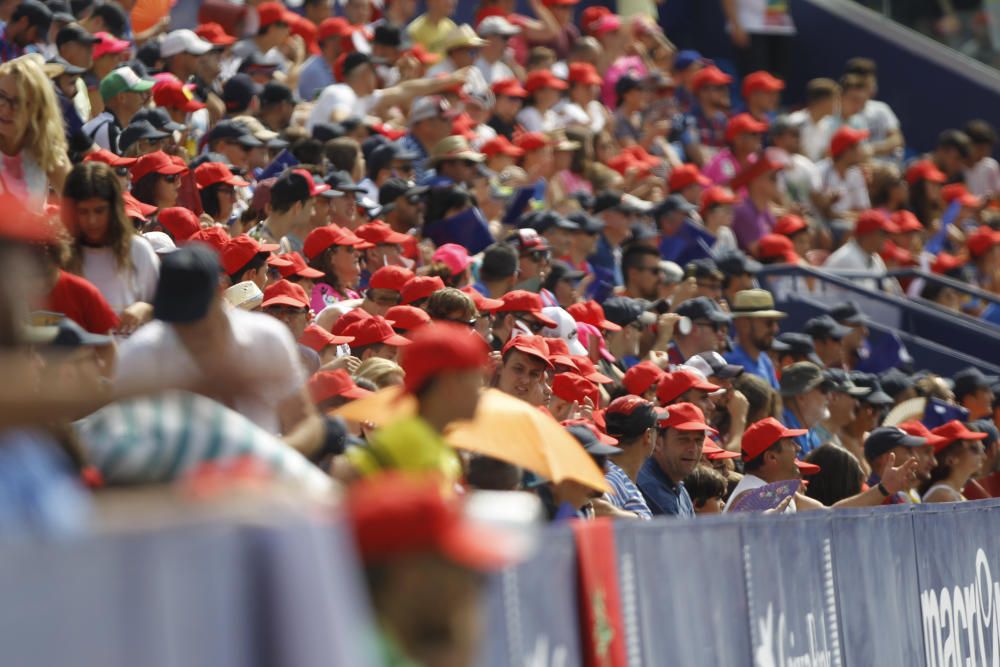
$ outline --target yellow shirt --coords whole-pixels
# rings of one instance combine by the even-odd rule
[[[458,27],[450,18],[445,18],[435,24],[425,13],[418,17],[408,26],[407,31],[412,40],[422,45],[429,51],[435,53],[443,53],[444,40],[451,31]]]

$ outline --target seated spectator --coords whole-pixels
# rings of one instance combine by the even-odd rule
[[[772,231],[776,223],[776,217],[773,212],[773,201],[778,197],[778,172],[784,167],[770,158],[766,150],[753,164],[736,175],[730,183],[730,188],[736,192],[746,187],[746,195],[734,210],[732,229],[741,250],[751,253],[759,239]]]
[[[696,467],[701,457],[703,445],[707,435],[717,433],[705,421],[704,415],[698,407],[689,403],[678,403],[671,407],[668,416],[658,418],[656,443],[651,456],[641,467],[638,477],[638,485],[653,515],[694,517],[694,508],[683,481]]]
[[[694,129],[698,137],[696,141],[687,146],[688,158],[697,165],[706,165],[716,153],[725,147],[726,130],[731,102],[729,87],[733,79],[714,65],[707,65],[693,74],[691,81],[691,90],[695,98],[695,104],[686,120]]]
[[[662,407],[667,407],[676,403],[690,403],[698,407],[705,414],[713,414],[715,406],[709,395],[719,390],[720,387],[707,381],[697,372],[680,367],[677,371],[667,372],[659,379],[657,390],[657,402]]]
[[[392,386],[400,386],[404,384],[404,370],[396,363],[388,359],[373,356],[364,360],[353,374],[356,380],[367,380],[373,383],[379,390]]]
[[[785,332],[776,336],[770,351],[770,355],[778,371],[782,371],[792,364],[807,361],[822,367],[822,362],[816,354],[812,338],[807,334],[795,332]]]
[[[871,207],[867,184],[860,165],[863,160],[861,142],[868,136],[865,130],[856,130],[845,126],[836,131],[831,138],[829,148],[829,157],[817,163],[819,174],[819,185],[814,201],[819,213],[830,225],[835,241],[843,238],[850,228],[849,222],[855,219],[859,213]]]
[[[768,130],[768,122],[755,119],[750,113],[744,113],[732,117],[728,121],[725,134],[726,146],[713,157],[705,166],[704,175],[717,185],[729,185],[736,175],[750,166],[763,146],[763,136]]]
[[[629,518],[651,519],[653,514],[636,484],[640,470],[652,453],[656,440],[657,413],[653,404],[634,395],[619,397],[609,405],[605,413],[606,432],[617,441],[622,453],[608,458],[605,477],[613,489],[600,501],[595,501],[596,514],[602,515],[604,502],[619,510],[611,516],[625,516]]]
[[[775,309],[772,295],[765,290],[752,289],[738,292],[730,307],[735,333],[734,343],[732,351],[725,355],[726,361],[744,367],[746,372],[761,377],[774,389],[780,389],[773,364],[767,353],[770,348],[779,329],[779,321],[788,315]]]
[[[827,443],[810,452],[805,458],[805,462],[818,467],[819,472],[810,476],[805,495],[828,507],[832,506],[845,499],[859,494],[867,477],[857,458],[850,452],[832,443]]]
[[[800,362],[783,369],[781,379],[781,395],[785,405],[784,421],[789,427],[803,430],[795,438],[801,450],[807,454],[824,443],[820,439],[818,426],[830,416],[828,404],[828,385],[820,368],[809,362]]]
[[[834,113],[840,98],[840,86],[831,79],[822,78],[809,81],[806,88],[806,107],[791,114],[789,118],[790,123],[800,128],[802,154],[814,162],[818,162],[826,156],[835,127]]]
[[[780,95],[785,86],[784,82],[766,71],[761,70],[745,75],[741,85],[741,91],[746,107],[747,113],[756,120],[762,123],[769,124],[773,121],[780,104]]]
[[[878,92],[877,65],[873,59],[856,57],[847,62],[845,74],[860,76],[866,85],[867,100],[859,113],[865,128],[869,131],[868,148],[874,157],[887,159],[897,159],[901,157],[905,143],[897,116],[885,102],[875,99]]]
[[[974,120],[968,122],[964,128],[965,134],[969,137],[971,146],[971,165],[964,171],[964,181],[970,193],[978,197],[993,198],[1000,193],[1000,166],[992,156],[997,137],[995,128],[985,120]]]
[[[970,138],[963,132],[956,129],[949,129],[942,132],[938,137],[937,143],[931,157],[933,163],[945,176],[948,183],[956,183],[961,181],[965,169],[972,155],[972,148]]]
[[[845,365],[843,339],[852,332],[850,328],[839,324],[830,315],[823,315],[808,320],[803,327],[803,331],[812,338],[816,354],[822,363],[822,367],[833,369],[842,369]]]
[[[847,242],[828,257],[823,266],[829,270],[864,271],[883,277],[887,270],[884,262],[879,253],[888,238],[888,234],[894,233],[897,229],[884,213],[872,209],[861,213],[856,220],[852,237]],[[872,290],[878,290],[881,282],[872,277],[871,279],[852,279],[856,283]],[[902,292],[894,279],[882,279],[881,284],[887,287],[886,291],[897,293]]]
[[[373,315],[354,322],[338,333],[355,339],[350,343],[351,349],[351,354],[363,362],[371,357],[379,357],[393,362],[397,360],[400,348],[409,345],[411,341],[395,333],[392,328],[382,316]]]
[[[694,510],[696,515],[721,513],[725,506],[725,499],[728,491],[726,478],[719,472],[709,466],[702,464],[695,467],[693,471],[684,479],[684,485],[691,498]]]
[[[839,368],[830,368],[823,371],[824,380],[828,389],[828,417],[814,428],[821,442],[843,447],[841,438],[841,434],[846,427],[856,419],[858,407],[858,398],[872,393],[870,389],[856,386],[845,371]]]
[[[998,380],[995,376],[987,377],[978,368],[968,367],[956,373],[952,379],[955,402],[969,411],[968,420],[974,420],[986,418],[992,416],[992,406],[995,398],[992,388]]]
[[[846,301],[831,308],[829,312],[830,316],[841,325],[850,327],[852,331],[841,340],[844,350],[845,362],[848,368],[854,368],[860,360],[859,351],[866,343],[869,333],[866,323],[867,318],[854,301]]]
[[[643,361],[628,369],[625,373],[622,382],[623,388],[630,394],[650,402],[655,400],[657,387],[664,374],[663,370],[651,361]]]
[[[714,300],[701,296],[685,301],[674,310],[676,314],[686,318],[691,322],[689,327],[676,326],[669,350],[671,363],[677,365],[700,353],[722,351],[732,320],[730,314],[723,311]]]
[[[512,338],[504,345],[501,354],[501,361],[494,375],[492,386],[503,392],[521,399],[534,405],[542,405],[544,401],[544,384],[546,371],[554,367],[548,357],[548,349],[542,337],[530,335],[520,335]]]
[[[932,430],[931,433],[944,439],[935,446],[935,457],[937,464],[931,472],[929,479],[921,484],[920,488],[922,501],[927,503],[946,502],[954,502],[966,500],[963,491],[969,480],[980,474],[985,458],[985,451],[982,442],[988,434],[970,431],[962,422],[953,420]]]

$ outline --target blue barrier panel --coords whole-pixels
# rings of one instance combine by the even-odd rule
[[[1000,665],[1000,506],[994,500],[974,504],[929,506],[913,512],[915,542],[914,549],[918,569],[923,636],[926,655],[925,664],[931,667],[958,665]]]
[[[501,626],[489,625],[482,657],[478,664],[482,667],[521,667],[538,665],[548,667],[569,667],[583,664],[580,643],[576,552],[572,533],[568,525],[557,525],[547,531],[537,553],[529,560],[497,576],[491,584],[491,593],[502,598],[502,610],[495,602],[487,603],[488,618],[495,620],[502,613]],[[499,627],[505,628],[506,632],[500,632]]]
[[[742,526],[744,570],[754,664],[760,667],[777,667],[794,664],[838,667],[842,665],[839,637],[837,603],[834,588],[830,519],[829,513],[821,512],[788,517],[758,516],[747,519]]]
[[[695,521],[669,520],[623,523],[617,531],[616,541],[618,548],[623,611],[628,636],[629,664],[686,666],[723,665],[746,665],[751,654],[741,553],[740,522],[732,519],[699,519]]]
[[[876,665],[883,667],[909,667],[924,663],[922,631],[920,617],[916,563],[912,553],[913,531],[910,506],[899,505],[865,510],[837,511],[831,519],[834,577],[840,615],[841,644],[844,664],[853,666]]]

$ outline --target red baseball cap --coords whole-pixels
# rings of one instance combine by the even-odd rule
[[[664,374],[663,370],[651,361],[643,361],[631,367],[625,372],[622,384],[627,389],[630,394],[641,395],[650,389],[654,384],[658,383]]]
[[[967,263],[964,258],[949,254],[941,251],[937,256],[931,266],[931,272],[938,274],[945,274],[963,266]]]
[[[376,270],[371,276],[369,280],[369,288],[384,289],[398,292],[402,291],[406,283],[414,277],[413,272],[403,267],[397,266],[383,266]]]
[[[427,380],[445,372],[478,369],[485,369],[488,363],[489,349],[482,337],[467,327],[449,322],[435,322],[419,329],[413,337],[412,345],[401,352],[400,365],[405,372],[404,387],[410,393],[416,392],[426,385]]]
[[[340,316],[330,328],[331,333],[338,335],[342,335],[347,328],[358,321],[372,317],[370,313],[360,308],[356,308]]]
[[[170,207],[161,209],[157,217],[157,221],[168,231],[175,241],[179,242],[187,240],[202,228],[198,218],[193,211],[180,207]]]
[[[569,64],[568,71],[568,82],[586,85],[602,85],[603,79],[598,73],[595,66],[589,63],[579,62]]]
[[[206,244],[221,255],[224,249],[231,239],[226,232],[219,226],[212,226],[200,229],[187,239],[186,243],[199,242]]]
[[[528,132],[520,135],[515,138],[515,146],[525,152],[539,150],[553,144],[542,132]]]
[[[950,204],[957,199],[962,207],[971,208],[980,208],[983,204],[983,200],[969,192],[964,184],[958,183],[945,185],[941,190],[941,194],[942,198],[946,204]]]
[[[924,227],[913,213],[907,210],[903,209],[898,211],[893,212],[889,219],[895,224],[900,234],[919,232],[924,231]]]
[[[317,324],[311,323],[305,329],[298,342],[303,345],[310,348],[318,353],[322,353],[324,349],[330,346],[337,346],[353,342],[353,337],[347,336],[338,336],[333,334]]]
[[[573,355],[569,358],[575,365],[582,376],[594,383],[599,384],[610,384],[614,382],[613,379],[599,372],[594,363],[587,355]]]
[[[353,336],[354,340],[350,347],[357,348],[379,343],[396,347],[410,345],[410,340],[395,333],[392,327],[386,319],[380,316],[374,315],[360,320],[353,323],[343,330],[342,335]]]
[[[913,254],[908,250],[897,245],[892,241],[887,239],[879,253],[880,257],[886,262],[902,265],[910,265],[915,264]]]
[[[712,186],[707,188],[702,192],[700,211],[704,214],[710,207],[720,205],[731,205],[736,203],[738,199],[729,188],[718,186]]]
[[[493,83],[491,89],[495,96],[501,95],[511,97],[526,98],[529,93],[516,78],[501,79]]]
[[[897,425],[898,428],[910,435],[923,438],[927,441],[925,444],[930,445],[936,449],[945,446],[948,442],[948,438],[942,435],[936,435],[921,422],[916,420],[911,420]]]
[[[757,251],[757,258],[761,260],[781,259],[784,263],[791,264],[796,264],[800,262],[800,256],[794,251],[794,247],[791,239],[787,236],[773,233],[763,236],[758,240]]]
[[[961,422],[957,420],[952,420],[931,430],[932,434],[945,440],[934,445],[934,449],[935,453],[939,452],[958,440],[967,440],[980,441],[987,437],[986,433],[975,432],[970,430]]]
[[[473,300],[479,313],[493,313],[503,305],[502,301],[497,299],[493,299],[485,296],[471,285],[461,288],[461,291],[469,295]]]
[[[218,162],[207,162],[197,166],[194,173],[197,189],[202,189],[218,183],[223,183],[237,187],[243,187],[251,185],[248,182],[233,174],[228,165]]]
[[[831,139],[830,146],[830,155],[835,158],[847,150],[857,145],[864,140],[868,138],[869,134],[868,130],[859,130],[851,128],[847,126],[843,126],[836,131]]]
[[[769,151],[764,151],[761,155],[754,163],[740,171],[736,176],[732,178],[729,184],[730,189],[738,191],[760,177],[783,169],[785,165],[770,158]]]
[[[236,37],[230,35],[226,33],[224,28],[218,23],[214,22],[208,22],[197,26],[194,31],[200,38],[217,46],[227,46],[231,45],[237,41]]]
[[[969,252],[972,258],[978,258],[985,254],[993,247],[1000,244],[1000,232],[996,232],[987,226],[981,226],[968,236],[967,241]]]
[[[156,213],[157,207],[140,201],[133,196],[130,192],[122,192],[122,197],[126,214],[130,217],[135,217],[144,220]],[[228,239],[228,235],[225,237]]]
[[[466,248],[456,243],[446,243],[437,248],[432,257],[432,262],[443,264],[448,267],[453,276],[457,276],[464,272],[473,261],[470,257]]]
[[[854,233],[856,237],[862,236],[877,231],[882,231],[888,233],[898,233],[898,229],[884,212],[876,209],[870,209],[860,213],[856,220]]]
[[[205,104],[193,98],[192,91],[194,87],[189,84],[185,84],[178,79],[174,78],[157,82],[153,88],[153,98],[155,106],[187,112],[192,112],[205,108]]]
[[[498,135],[497,137],[486,142],[480,147],[480,151],[484,154],[490,157],[498,155],[505,155],[511,157],[520,157],[524,155],[524,150],[510,142],[504,135]]]
[[[697,93],[703,86],[716,86],[727,85],[733,82],[733,78],[714,65],[709,65],[704,67],[694,74],[691,81],[691,86],[692,92]]]
[[[603,308],[597,301],[589,300],[590,301],[581,302],[570,305],[567,311],[577,322],[583,322],[607,331],[620,331],[622,327],[606,319]]]
[[[907,170],[905,175],[905,179],[911,186],[921,180],[925,180],[944,184],[947,180],[947,176],[930,160],[921,160],[912,164]]]
[[[358,249],[367,249],[374,246],[357,237],[351,230],[333,224],[315,228],[306,236],[303,246],[303,251],[307,259],[312,260],[332,246],[349,246]]]
[[[374,245],[394,245],[407,244],[414,238],[409,235],[397,232],[392,229],[390,225],[381,220],[374,220],[358,227],[354,232],[360,238]]]
[[[568,88],[568,84],[554,74],[549,70],[535,70],[528,74],[525,81],[524,88],[528,93],[533,93],[538,90],[544,88],[551,88],[561,90]]]
[[[726,127],[725,138],[727,142],[732,142],[738,134],[760,134],[766,132],[769,126],[767,122],[759,121],[748,113],[741,113],[729,119]]]
[[[408,305],[398,305],[390,308],[386,311],[385,316],[386,320],[390,322],[395,330],[409,332],[418,329],[432,322],[430,317],[423,309]]]
[[[689,390],[694,389],[705,391],[712,393],[722,388],[710,383],[695,372],[684,370],[677,371],[664,373],[659,380],[656,395],[660,405],[665,406]]]
[[[577,373],[562,373],[555,376],[552,383],[552,391],[554,395],[569,403],[576,402],[582,405],[588,397],[596,408],[599,398],[597,388],[593,383]]]
[[[298,20],[298,16],[290,11],[280,2],[265,2],[257,5],[257,12],[259,19],[259,27],[263,28],[275,23],[282,22],[290,25],[294,23]]]
[[[742,85],[742,94],[744,98],[755,92],[779,92],[785,88],[785,83],[765,70],[749,73],[743,80]]]
[[[132,158],[119,156],[105,149],[97,147],[92,151],[86,154],[83,159],[84,162],[91,161],[95,161],[102,162],[111,166],[118,167],[130,167],[136,163],[138,158]]]
[[[123,53],[131,48],[131,43],[126,40],[122,40],[107,32],[98,32],[93,35],[98,39],[93,46],[93,51],[92,55],[95,60],[105,55]]]
[[[528,313],[545,326],[549,328],[554,328],[558,326],[556,322],[543,313],[543,303],[540,296],[536,293],[529,292],[525,290],[514,290],[504,294],[502,298],[503,304],[496,312],[521,312]]]
[[[294,251],[276,256],[285,263],[278,267],[282,277],[297,276],[308,279],[318,279],[324,276],[323,272],[312,268],[308,266],[304,258],[297,252]]]
[[[302,286],[283,279],[271,283],[264,289],[264,299],[261,307],[265,309],[274,306],[287,306],[299,308],[309,308],[310,303],[309,298]]]
[[[738,458],[741,454],[723,449],[716,444],[711,438],[706,436],[703,444],[702,455],[709,460],[720,460]]]
[[[441,59],[440,55],[428,51],[420,44],[415,44],[403,54],[410,57],[411,57],[421,64],[426,65],[431,65],[436,63]]]
[[[410,304],[416,301],[430,297],[435,292],[446,287],[441,278],[437,276],[415,276],[408,281],[403,287],[401,291],[401,304],[405,305]]]
[[[319,371],[310,378],[307,384],[310,395],[314,404],[318,404],[331,398],[338,397],[343,397],[354,400],[370,396],[372,392],[357,386],[349,374],[343,368],[331,371]]]
[[[706,431],[713,434],[717,434],[717,430],[709,426],[706,422],[702,410],[692,403],[682,402],[670,406],[659,414],[658,424],[659,428],[671,428],[684,431]]]
[[[157,151],[141,156],[131,168],[133,181],[137,181],[149,174],[154,173],[165,175],[170,175],[186,173],[188,171],[187,167],[176,163],[171,157],[162,151]]]
[[[275,244],[261,244],[255,239],[243,233],[242,235],[229,239],[221,251],[221,261],[223,268],[227,275],[232,275],[245,266],[258,254],[274,252],[279,246]]]
[[[710,179],[704,176],[696,165],[685,163],[674,168],[670,175],[668,182],[668,187],[671,192],[676,192],[685,188],[691,185],[696,184],[707,187],[713,183]]]
[[[463,497],[453,494],[445,495],[437,479],[393,472],[361,480],[350,487],[346,499],[347,510],[359,554],[365,563],[377,563],[415,554],[437,553],[449,561],[475,571],[494,571],[512,563],[519,554],[510,541],[483,522],[476,523],[463,515]]]
[[[309,188],[309,194],[312,198],[332,189],[330,185],[323,183],[317,184],[314,179],[312,173],[305,169],[293,169],[292,173],[296,174],[305,179]]]
[[[345,18],[337,16],[327,18],[322,20],[318,28],[317,41],[323,41],[331,37],[343,38],[349,36],[354,32],[353,28]]]
[[[788,429],[776,419],[772,417],[767,417],[751,425],[745,432],[741,444],[743,461],[752,461],[781,439],[797,437],[808,433],[807,429]]]
[[[790,237],[800,231],[808,229],[808,223],[797,215],[790,214],[785,215],[778,219],[773,229],[773,233]]]
[[[548,368],[553,368],[553,364],[549,358],[548,349],[542,336],[528,335],[515,335],[502,347],[502,355],[506,355],[509,350],[513,349],[543,361]]]

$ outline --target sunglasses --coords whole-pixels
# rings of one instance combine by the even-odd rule
[[[446,318],[441,321],[443,321],[467,326],[470,328],[474,328],[477,324],[479,317],[467,320],[459,319],[454,319]]]
[[[524,255],[524,257],[529,258],[536,263],[540,263],[551,260],[551,253],[547,251],[534,251]]]

